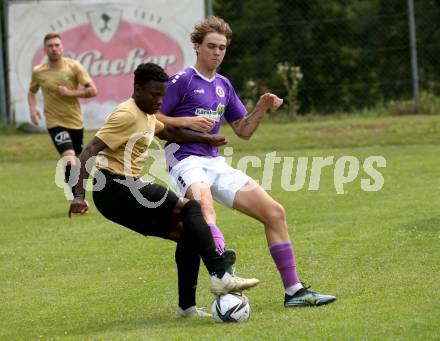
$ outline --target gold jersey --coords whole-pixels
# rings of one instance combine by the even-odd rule
[[[96,137],[103,141],[108,147],[99,153],[96,162],[97,169],[105,169],[115,174],[136,177],[140,176],[147,154],[147,150],[153,139],[154,135],[164,129],[164,125],[156,119],[155,115],[147,114],[140,110],[132,98],[118,105],[114,111],[108,116],[104,124],[96,133]]]
[[[45,63],[35,66],[32,72],[32,79],[30,87],[31,92],[36,93],[41,86],[44,100],[44,114],[46,118],[48,128],[59,126],[72,129],[79,129],[83,128],[83,120],[79,101],[77,97],[70,97],[59,94],[58,90],[58,86],[64,86],[71,90],[78,89],[79,84],[84,86],[91,83],[92,81],[86,69],[78,62],[72,59],[63,57],[63,61],[62,66],[54,68]]]

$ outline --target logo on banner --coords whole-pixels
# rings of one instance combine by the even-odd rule
[[[114,36],[118,30],[122,14],[122,10],[106,10],[104,11],[96,11],[88,12],[87,15],[90,23],[95,33],[100,40],[105,43],[109,42]]]
[[[11,17],[8,23],[11,35],[8,39],[10,60],[14,61],[10,66],[11,94],[11,105],[16,115],[17,122],[29,122],[28,106],[22,94],[28,90],[33,67],[48,60],[43,48],[43,37],[49,32],[56,32],[60,34],[63,44],[65,57],[76,60],[83,65],[93,79],[98,89],[97,97],[80,100],[86,129],[98,129],[106,117],[118,103],[131,97],[133,89],[133,72],[140,63],[153,62],[163,67],[168,75],[176,74],[186,65],[192,64],[195,59],[194,51],[188,42],[189,34],[195,22],[202,18],[204,0],[180,0],[178,7],[171,1],[156,1],[153,7],[146,1],[133,0],[83,1],[45,1],[28,1],[22,6],[16,1],[10,2]],[[41,91],[38,92],[38,106],[43,106]],[[186,13],[181,13],[184,8]]]

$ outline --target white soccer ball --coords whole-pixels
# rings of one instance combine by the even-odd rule
[[[211,311],[215,322],[222,323],[228,323],[245,322],[249,319],[251,311],[250,305],[248,300],[246,296],[240,293],[227,293],[219,296],[213,301]]]

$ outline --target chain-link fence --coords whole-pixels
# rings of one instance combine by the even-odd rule
[[[373,0],[369,1],[353,0],[328,1],[316,0],[303,1],[295,0],[274,0],[269,2],[262,0],[220,0],[213,3],[214,13],[229,22],[233,30],[233,40],[223,63],[221,72],[228,76],[242,96],[251,98],[253,94],[269,89],[285,97],[288,92],[277,70],[281,66],[300,66],[303,79],[299,73],[298,97],[299,111],[304,113],[313,111],[322,113],[371,107],[392,100],[405,100],[413,98],[409,26],[408,1],[398,0]],[[440,94],[440,1],[426,0],[416,0],[414,12],[416,28],[419,79],[422,96]]]

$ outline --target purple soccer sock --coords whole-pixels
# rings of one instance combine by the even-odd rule
[[[290,242],[283,242],[281,243],[275,243],[270,245],[269,248],[272,257],[279,271],[285,289],[286,289],[300,282],[299,278],[296,271],[296,264],[293,250],[292,246]]]
[[[211,230],[212,235],[213,237],[217,252],[220,254],[224,252],[225,248],[225,242],[224,237],[222,233],[216,224],[208,224]]]

